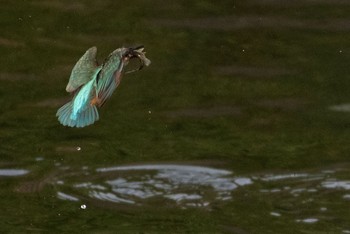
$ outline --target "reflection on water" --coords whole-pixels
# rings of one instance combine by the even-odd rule
[[[231,192],[239,187],[251,184],[252,180],[249,178],[232,176],[232,172],[225,170],[199,166],[171,165],[148,165],[126,166],[103,168],[96,169],[97,173],[106,174],[113,172],[119,174],[114,178],[106,180],[101,184],[86,182],[74,184],[73,187],[87,190],[89,197],[105,201],[117,203],[136,204],[140,204],[145,200],[152,198],[164,198],[175,202],[183,207],[198,206],[196,207],[208,206],[213,200],[228,200],[232,198]]]
[[[282,216],[281,215],[281,214],[277,212],[270,212],[270,215],[278,217]]]
[[[204,209],[209,212],[219,205],[228,206],[235,206],[244,201],[252,205],[261,203],[269,205],[263,209],[256,210],[257,215],[268,216],[281,222],[286,220],[303,225],[322,225],[330,220],[343,219],[342,212],[347,212],[350,199],[350,169],[347,165],[340,168],[332,168],[298,172],[265,173],[245,175],[238,175],[229,170],[210,167],[189,165],[158,164],[107,167],[94,169],[83,165],[80,170],[74,170],[67,166],[60,164],[56,168],[65,173],[55,173],[47,183],[53,183],[57,189],[57,199],[78,203],[81,209],[87,209],[86,202],[90,202],[92,206],[97,206],[117,208],[121,205],[129,207],[155,206],[166,207],[177,207],[181,209],[198,208]],[[29,170],[17,169],[1,169],[0,175],[13,176],[27,174]],[[345,233],[349,230],[350,226],[344,226],[339,231]]]
[[[317,218],[308,218],[304,219],[301,220],[299,219],[295,220],[298,222],[309,223],[315,223],[319,221]]]
[[[345,104],[334,105],[329,107],[329,109],[333,111],[346,112],[350,112],[350,103],[343,103]]]
[[[29,171],[24,169],[0,169],[0,176],[21,176],[26,174],[30,172]]]
[[[329,179],[329,180],[322,182],[322,186],[326,188],[336,189],[337,188],[341,189],[350,190],[350,181],[338,181],[335,179]]]
[[[112,207],[117,209],[122,205],[129,207],[155,206],[166,207],[177,207],[181,209],[198,208],[204,209],[210,212],[214,207],[231,205],[235,206],[244,201],[251,205],[258,204],[269,204],[263,209],[257,210],[257,215],[267,216],[274,220],[284,221],[288,220],[299,225],[322,225],[330,220],[343,218],[343,213],[347,212],[350,200],[350,170],[349,166],[308,171],[252,174],[246,175],[239,175],[230,170],[205,166],[166,164],[154,164],[119,166],[100,168],[95,169],[90,166],[83,166],[78,170],[74,169],[61,163],[55,163],[56,170],[36,183],[32,181],[21,186],[15,191],[34,191],[39,192],[47,184],[53,184],[56,189],[56,197],[61,200],[77,203],[82,210],[87,208],[86,202],[91,202],[92,206]],[[31,172],[25,169],[0,169],[0,176],[21,176]],[[349,227],[344,225],[340,232],[347,233]]]
[[[320,221],[318,216],[323,216],[331,210],[324,201],[333,193],[332,198],[334,202],[348,204],[350,197],[350,178],[344,180],[344,174],[348,175],[348,169],[332,169],[309,172],[287,173],[274,173],[240,176],[228,170],[201,166],[162,164],[152,164],[148,165],[121,166],[92,169],[84,166],[80,175],[69,178],[65,177],[57,179],[55,184],[63,189],[67,187],[74,190],[77,194],[70,194],[59,191],[56,196],[60,199],[70,201],[77,201],[87,199],[115,204],[123,204],[140,206],[154,202],[160,202],[164,205],[174,204],[182,208],[197,207],[205,207],[210,208],[215,203],[235,202],[235,196],[241,191],[247,194],[260,194],[259,198],[268,200],[273,196],[273,201],[278,208],[280,202],[284,204],[286,202],[293,203],[296,209],[304,209],[303,206],[312,204],[314,213],[313,217],[294,217],[296,222],[313,224]],[[277,218],[285,216],[283,209],[277,208],[265,212]],[[68,178],[70,183],[65,183]]]
[[[73,196],[66,194],[62,192],[57,192],[57,196],[59,199],[71,201],[79,201],[79,199]]]

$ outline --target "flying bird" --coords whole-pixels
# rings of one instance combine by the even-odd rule
[[[135,48],[119,48],[113,51],[100,66],[96,59],[97,49],[96,47],[92,47],[86,51],[84,55],[80,58],[73,68],[70,77],[69,81],[66,87],[66,91],[74,95],[71,101],[62,106],[57,112],[56,115],[60,123],[65,126],[81,128],[92,124],[99,119],[97,107],[102,107],[104,104],[111,96],[120,83],[124,72],[125,67],[131,59],[136,58],[140,61],[140,66],[137,70],[141,70],[144,65],[149,66],[151,62],[145,55],[144,48],[142,45]],[[137,71],[133,70],[126,73]]]

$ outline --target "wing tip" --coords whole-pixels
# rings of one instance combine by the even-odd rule
[[[66,87],[66,91],[70,93],[74,91],[75,90],[73,86],[72,88],[72,85],[68,84]]]

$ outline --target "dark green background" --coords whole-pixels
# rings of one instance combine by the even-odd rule
[[[0,12],[0,168],[26,168],[32,173],[20,178],[0,178],[0,231],[12,233],[30,232],[85,233],[151,233],[156,232],[173,233],[246,233],[302,233],[337,233],[334,225],[350,219],[350,212],[340,211],[342,219],[300,229],[296,222],[281,220],[277,224],[258,212],[270,205],[270,200],[260,200],[255,193],[249,195],[258,202],[254,205],[242,199],[241,206],[231,204],[219,205],[212,210],[167,208],[158,207],[122,209],[94,208],[82,212],[78,204],[57,200],[54,186],[44,185],[55,174],[54,163],[61,163],[77,170],[82,166],[99,167],[132,163],[175,162],[211,162],[239,173],[253,173],[276,170],[301,170],[349,162],[350,114],[330,111],[329,106],[349,102],[350,20],[350,2],[338,0],[296,1],[263,0],[221,1],[160,1],[133,0],[125,1],[32,1],[1,1]],[[118,89],[100,112],[100,121],[84,129],[73,129],[61,126],[55,116],[56,110],[70,98],[64,90],[72,68],[81,55],[91,46],[98,46],[98,58],[100,62],[117,47],[144,44],[152,65],[139,72],[126,75]],[[22,183],[31,183],[40,188],[17,192]],[[41,163],[34,160],[38,157],[46,158]],[[226,228],[231,224],[243,229]],[[76,146],[83,148],[80,152],[75,151]]]

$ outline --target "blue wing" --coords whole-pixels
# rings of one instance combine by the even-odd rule
[[[68,103],[63,106],[57,111],[56,116],[58,116],[59,122],[65,126],[74,127],[84,127],[88,125],[92,124],[99,119],[99,115],[96,106],[90,104],[91,100],[93,96],[96,91],[96,78],[101,68],[98,68],[94,74],[94,78],[87,83],[77,92],[72,100]]]
[[[72,101],[71,101],[60,108],[57,112],[56,116],[58,116],[58,119],[61,124],[65,126],[74,127],[84,127],[92,124],[99,119],[99,115],[96,106],[90,106],[87,108],[82,112],[74,119],[71,118],[72,113],[73,105]]]
[[[125,48],[121,48],[116,50],[111,53],[106,61],[102,66],[102,69],[97,80],[97,88],[98,98],[101,106],[105,103],[107,99],[109,99],[117,87],[120,83],[122,75],[122,71],[124,66],[124,64],[122,60],[122,57],[126,50]]]

